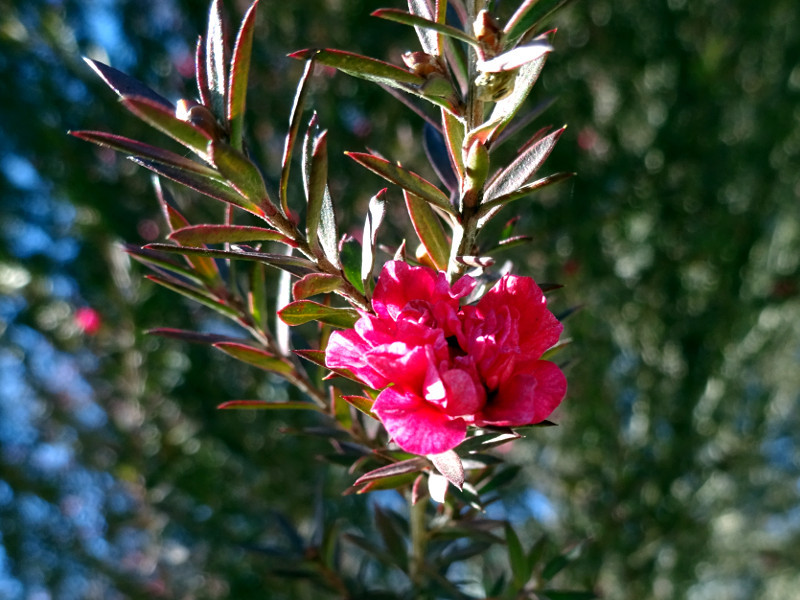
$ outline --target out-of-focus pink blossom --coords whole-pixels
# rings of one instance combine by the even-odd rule
[[[353,330],[333,332],[326,351],[326,366],[348,369],[371,388],[382,390],[372,408],[396,443],[407,452],[424,455],[441,453],[457,446],[465,438],[468,426],[522,426],[546,420],[566,394],[566,378],[555,364],[539,359],[546,350],[556,344],[563,327],[547,307],[543,293],[531,278],[505,274],[476,304],[461,306],[461,300],[472,292],[477,281],[466,275],[450,286],[444,274],[427,267],[413,267],[399,260],[385,264],[375,289],[372,302],[374,314],[363,311]]]
[[[95,309],[88,307],[81,307],[76,310],[74,316],[74,321],[80,330],[88,335],[93,335],[97,333],[102,325],[102,321],[100,315]]]

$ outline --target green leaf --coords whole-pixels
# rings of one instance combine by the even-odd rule
[[[182,282],[168,280],[162,277],[154,275],[146,275],[145,277],[149,280],[199,303],[219,313],[228,318],[238,321],[240,315],[236,309],[213,297],[195,288],[190,287]]]
[[[361,278],[362,248],[358,241],[348,235],[339,243],[339,254],[343,273],[346,279],[361,293],[365,293],[364,285]]]
[[[443,228],[437,216],[428,204],[415,195],[403,189],[406,206],[413,226],[422,245],[438,270],[446,271],[449,259],[450,246]]]
[[[317,406],[309,402],[295,401],[273,402],[268,402],[260,400],[232,400],[220,404],[215,408],[223,410],[233,409],[256,410],[279,410],[283,409],[304,410],[321,410]]]
[[[332,292],[343,288],[343,280],[340,276],[324,273],[309,273],[294,283],[292,287],[292,295],[297,300],[304,299],[314,295]]]
[[[314,264],[304,258],[284,255],[249,251],[233,251],[204,248],[196,248],[155,243],[146,245],[148,249],[174,253],[195,255],[261,262],[301,277],[315,270]]]
[[[269,324],[269,312],[267,306],[266,266],[262,263],[256,263],[253,267],[250,279],[250,288],[248,292],[248,308],[258,328],[264,331],[268,330]]]
[[[308,82],[313,71],[313,60],[309,60],[306,64],[304,72],[298,85],[290,116],[289,130],[285,138],[284,147],[281,165],[281,175],[279,187],[279,193],[281,205],[285,215],[289,214],[288,199],[288,185],[291,163],[291,159],[296,141],[302,116],[305,100],[308,90]]]
[[[539,169],[551,152],[566,127],[562,127],[525,148],[510,165],[496,174],[488,185],[485,193],[486,203],[516,191]]]
[[[255,0],[250,6],[243,20],[236,39],[230,69],[230,81],[228,87],[228,93],[227,118],[229,123],[231,144],[234,148],[241,149],[242,145],[243,129],[247,89],[249,77],[256,9],[259,0]]]
[[[395,561],[404,571],[407,570],[408,556],[405,537],[395,521],[390,515],[388,509],[381,508],[379,504],[375,504],[373,510],[375,518],[375,524],[378,531],[388,552],[393,556]]]
[[[513,585],[516,590],[521,590],[531,577],[531,572],[528,568],[527,558],[519,538],[514,530],[509,523],[505,524],[505,535],[509,558],[509,563],[511,567]]]
[[[212,344],[220,342],[226,342],[237,341],[229,336],[214,334],[210,334],[172,328],[153,328],[143,332],[148,335],[156,335],[162,337],[179,340],[183,342],[193,343]]]
[[[360,317],[356,309],[331,307],[307,300],[298,300],[287,305],[277,312],[281,320],[291,326],[300,325],[312,321],[318,321],[338,328],[351,328]]]
[[[517,476],[521,469],[520,465],[510,465],[501,470],[494,472],[484,485],[479,488],[479,491],[481,495],[487,494],[503,486],[513,480]]]
[[[263,370],[285,375],[294,372],[294,367],[284,359],[278,357],[266,351],[243,343],[233,342],[218,342],[213,346],[238,360]]]
[[[476,39],[463,31],[454,27],[435,22],[429,19],[397,9],[379,9],[370,14],[372,16],[420,28],[428,29],[448,36],[466,43],[476,48],[480,48],[480,45]],[[430,54],[438,54],[438,52],[432,52],[425,50]]]
[[[226,70],[228,62],[227,57],[227,50],[221,4],[221,0],[213,0],[209,12],[206,39],[206,77],[211,98],[211,107],[216,117],[221,121],[226,117],[226,88],[228,81]]]
[[[307,241],[313,246],[320,247],[317,238],[324,196],[327,186],[327,179],[328,163],[327,154],[326,131],[315,133],[317,120],[313,119],[306,137],[304,166],[305,186],[307,202],[306,223]]]
[[[140,158],[132,157],[133,162],[167,178],[210,197],[238,207],[266,220],[266,214],[260,206],[243,197],[240,193],[223,182],[194,173],[178,169],[171,166]]]
[[[532,546],[529,551],[527,557],[528,568],[532,574],[542,559],[547,549],[548,543],[548,539],[546,535],[542,535]]]
[[[450,214],[455,215],[455,211],[450,203],[449,197],[437,187],[422,177],[382,158],[366,153],[346,152],[345,154],[366,168],[426,201]]]
[[[101,62],[84,57],[84,61],[99,75],[101,79],[121,97],[127,97],[134,96],[148,99],[162,106],[167,110],[174,112],[175,108],[173,104],[153,90],[138,80],[120,71]]]
[[[220,174],[215,170],[205,165],[189,159],[176,153],[118,135],[97,131],[70,131],[69,134],[80,139],[125,153],[171,166],[178,169],[195,173],[210,178],[221,179]]]
[[[368,482],[404,474],[419,472],[428,465],[426,461],[423,457],[415,457],[413,458],[397,462],[375,469],[359,477],[354,483],[354,485],[361,485]]]
[[[206,157],[207,146],[211,138],[207,132],[191,123],[177,118],[174,112],[163,105],[148,98],[136,96],[123,96],[120,101],[129,111],[150,125],[176,140],[202,157]]]
[[[521,437],[510,431],[504,432],[495,432],[477,435],[469,437],[456,448],[463,457],[472,452],[481,452],[505,444]]]
[[[569,2],[571,0],[524,0],[509,20],[504,27],[505,38],[509,43],[513,43],[529,30],[539,25],[546,19]]]
[[[465,123],[460,119],[446,111],[443,115],[443,133],[450,157],[454,159],[456,173],[459,183],[463,182],[465,175],[465,168],[462,151],[465,135]]]
[[[186,279],[196,284],[200,285],[204,285],[204,279],[192,269],[177,263],[165,257],[152,249],[142,248],[132,245],[125,244],[122,248],[136,260],[151,267],[165,271]]]
[[[575,591],[553,590],[543,590],[537,593],[548,600],[592,600],[600,597],[596,594],[588,591]]]
[[[373,271],[375,259],[375,252],[377,248],[377,233],[380,226],[386,213],[386,203],[385,198],[386,190],[385,188],[370,199],[362,237],[362,251],[361,270],[360,277],[364,290],[371,290],[373,285]]]
[[[506,205],[512,202],[525,197],[535,192],[548,186],[556,184],[571,178],[575,173],[562,172],[546,176],[506,194],[482,203],[479,208],[478,213],[478,227],[480,228],[490,220]]]
[[[256,205],[271,204],[268,196],[263,178],[257,167],[242,153],[227,144],[215,141],[208,142],[207,150],[213,164],[218,168],[220,172],[240,194]]]
[[[409,71],[379,60],[341,50],[323,49],[306,49],[292,53],[288,57],[304,60],[312,60],[324,65],[336,68],[350,75],[393,87],[409,91],[410,86],[422,86],[426,80],[422,77]]]
[[[232,243],[266,241],[276,241],[294,247],[296,243],[279,232],[269,229],[253,226],[204,224],[184,227],[175,230],[167,237],[183,245]]]
[[[374,414],[372,411],[372,405],[374,404],[374,400],[362,396],[350,395],[342,397],[346,402],[364,414],[372,418],[375,418]],[[341,374],[341,371],[335,370],[336,374]]]

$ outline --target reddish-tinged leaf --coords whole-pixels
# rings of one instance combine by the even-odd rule
[[[318,294],[329,293],[341,289],[344,283],[341,277],[335,275],[323,273],[310,273],[294,283],[292,287],[292,295],[297,300],[304,299]]]
[[[175,115],[174,111],[148,98],[137,96],[123,96],[120,101],[131,112],[150,125],[166,134],[192,150],[199,155],[205,157],[208,144],[211,138],[207,132],[189,122],[178,119]]]
[[[248,199],[254,204],[260,205],[270,202],[262,176],[256,166],[241,152],[222,142],[212,141],[207,144],[207,152],[213,164],[218,168],[220,172],[241,195]]]
[[[118,135],[97,131],[69,131],[70,135],[109,148],[156,162],[172,166],[178,169],[193,172],[206,177],[219,179],[220,175],[214,169],[173,152]]]
[[[331,371],[335,375],[360,383],[353,373],[346,369],[331,369],[325,365],[325,351],[307,349],[305,350],[292,350],[295,354],[306,360]],[[369,416],[373,416],[369,411],[374,400],[358,396],[343,396],[345,400]],[[333,378],[330,376],[325,378],[328,379]]]
[[[566,127],[562,127],[533,144],[529,146],[507,167],[494,176],[485,193],[486,202],[489,202],[502,196],[516,191],[536,173],[551,152],[559,138],[563,133]]]
[[[195,51],[195,75],[198,88],[198,92],[201,104],[207,106],[211,106],[211,97],[206,70],[205,39],[199,35]]]
[[[152,275],[146,275],[147,279],[167,288],[218,312],[228,318],[238,321],[240,315],[235,309],[202,291],[176,280],[169,280],[163,277]]]
[[[444,477],[457,488],[461,490],[463,486],[465,478],[464,473],[464,468],[461,459],[455,451],[450,450],[443,453],[432,455],[427,457]]]
[[[261,218],[266,220],[266,214],[260,206],[243,197],[240,193],[223,182],[194,173],[178,169],[171,166],[132,156],[132,161],[156,173],[201,193],[245,210]]]
[[[375,419],[375,416],[372,412],[372,405],[374,404],[374,400],[363,396],[351,395],[341,397],[348,403],[364,414]],[[341,374],[338,370],[336,374]]]
[[[173,339],[177,339],[186,342],[192,343],[213,344],[221,342],[232,342],[237,340],[229,336],[203,333],[193,331],[170,328],[155,328],[144,331],[146,334]]]
[[[243,362],[264,370],[284,375],[294,372],[294,367],[284,359],[279,358],[266,351],[246,344],[235,342],[219,342],[214,344],[214,347]]]
[[[327,186],[328,161],[327,156],[327,131],[322,131],[315,134],[316,126],[314,123],[309,129],[306,139],[306,156],[304,173],[306,181],[305,187],[307,198],[306,224],[307,240],[313,246],[319,247],[317,238],[324,198]]]
[[[100,76],[102,80],[120,96],[136,96],[146,98],[170,111],[174,112],[175,107],[172,103],[144,84],[136,79],[114,68],[97,61],[84,57],[84,61]]]
[[[306,49],[289,54],[290,58],[305,60],[312,59],[321,64],[336,68],[350,75],[395,87],[408,90],[410,86],[422,86],[426,80],[422,77],[409,71],[385,62],[375,59],[345,51],[328,49]]]
[[[527,196],[540,189],[567,180],[576,174],[563,172],[547,176],[519,188],[506,194],[495,198],[481,204],[478,213],[479,218],[478,225],[479,228],[489,221],[502,207],[509,203]]]
[[[305,410],[319,410],[319,407],[311,403],[298,401],[274,402],[267,402],[259,400],[235,400],[228,401],[218,405],[217,409],[225,410],[230,409],[259,410],[278,410],[282,409]]]
[[[438,47],[435,34],[432,39],[420,31],[428,30],[452,37],[475,47],[479,49],[480,46],[477,40],[463,31],[454,27],[431,20],[433,15],[429,15],[430,18],[426,18],[417,14],[413,14],[397,9],[392,9],[388,8],[375,10],[371,15],[372,16],[413,26],[417,30],[424,49],[428,54],[438,54]]]
[[[363,166],[391,182],[396,184],[448,213],[455,215],[455,211],[450,203],[449,197],[437,187],[422,177],[387,160],[368,153],[346,152],[345,154]]]
[[[314,270],[314,265],[306,259],[299,257],[268,253],[245,251],[222,250],[206,248],[198,248],[155,243],[146,245],[147,249],[173,253],[205,256],[217,258],[226,258],[261,262],[299,276],[303,276]]]
[[[441,53],[437,34],[433,30],[422,27],[414,27],[423,51],[432,55],[440,55]],[[408,0],[409,13],[428,20],[436,20],[428,0]],[[437,2],[437,4],[446,4],[443,2]],[[372,16],[377,16],[374,12]]]
[[[447,271],[450,247],[440,221],[428,204],[415,195],[403,190],[406,206],[414,228],[424,248],[438,270]]]
[[[306,64],[304,72],[298,85],[291,112],[289,128],[284,143],[284,148],[281,165],[282,165],[281,176],[279,190],[280,201],[284,214],[289,214],[288,201],[288,185],[291,163],[291,159],[293,151],[297,138],[308,88],[308,82],[313,70],[313,60],[309,60]]]
[[[427,464],[424,458],[419,457],[409,459],[383,466],[373,470],[363,475],[356,480],[353,485],[357,486],[372,481],[398,475],[417,472],[424,468]]]
[[[541,58],[548,53],[553,51],[553,47],[545,40],[537,40],[531,43],[519,46],[501,54],[489,60],[483,61],[479,61],[477,67],[482,72],[494,72],[511,71]]]
[[[330,307],[307,300],[298,300],[287,305],[277,312],[282,321],[291,326],[300,325],[312,321],[318,321],[335,327],[346,328],[351,328],[359,318],[359,314],[355,309]]]
[[[540,24],[551,15],[571,0],[524,0],[520,5],[504,27],[505,39],[509,42],[514,42],[532,28]]]
[[[277,231],[259,227],[251,226],[202,224],[204,225],[185,226],[173,231],[168,237],[182,245],[211,244],[233,243],[267,241],[279,242],[294,247],[296,243]]]
[[[158,270],[163,270],[188,280],[199,285],[204,283],[203,279],[193,270],[175,262],[165,257],[161,254],[150,249],[142,248],[132,245],[123,245],[123,249],[135,259],[140,262]]]
[[[230,70],[230,82],[228,88],[229,98],[228,96],[227,116],[230,128],[230,137],[232,145],[241,150],[247,89],[252,51],[252,47],[256,9],[259,0],[255,0],[249,8],[243,20],[235,43]]]

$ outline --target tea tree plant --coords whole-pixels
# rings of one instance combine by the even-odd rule
[[[510,135],[512,121],[525,126],[535,114],[525,112],[525,103],[553,47],[544,21],[565,1],[526,0],[502,23],[483,0],[409,0],[407,9],[377,9],[372,16],[414,27],[421,48],[404,53],[402,66],[339,49],[305,49],[289,55],[305,64],[290,113],[277,186],[272,190],[246,148],[245,129],[247,87],[253,48],[257,0],[248,10],[230,46],[219,1],[212,3],[207,31],[196,47],[197,96],[173,103],[140,82],[101,62],[87,61],[132,114],[186,147],[188,156],[111,133],[79,130],[72,135],[122,152],[150,171],[169,231],[168,242],[125,249],[154,272],[147,278],[222,315],[242,328],[241,338],[159,327],[153,334],[208,344],[234,358],[289,382],[300,393],[288,400],[229,400],[219,408],[255,410],[309,410],[318,413],[321,425],[312,431],[330,440],[334,462],[349,465],[354,479],[346,494],[395,489],[408,501],[408,519],[376,504],[375,521],[380,540],[338,533],[335,524],[322,524],[322,535],[308,543],[300,569],[276,566],[286,574],[305,577],[341,597],[375,596],[370,582],[342,563],[342,544],[355,545],[377,562],[406,574],[402,588],[383,597],[473,597],[474,591],[448,578],[451,565],[475,557],[494,544],[506,545],[510,575],[482,582],[482,597],[591,598],[593,594],[552,589],[549,583],[579,550],[557,551],[542,538],[527,549],[509,524],[484,518],[483,508],[497,499],[517,470],[489,451],[543,426],[566,394],[566,379],[554,356],[564,345],[561,322],[547,307],[545,293],[560,287],[510,273],[510,266],[497,267],[491,253],[530,240],[514,232],[514,218],[493,238],[486,225],[508,206],[518,206],[542,189],[568,178],[571,173],[538,173],[565,128],[544,128],[529,137],[506,165],[493,152]],[[383,188],[369,200],[360,239],[340,233],[328,177],[329,136],[315,113],[308,115],[306,101],[316,69],[325,66],[379,84],[423,119],[422,146],[439,183],[374,151],[346,153],[352,160],[400,189],[414,237],[394,246],[383,242],[387,209],[392,193]],[[196,224],[176,208],[165,179],[223,204],[220,221]],[[291,194],[291,177],[302,179],[302,198]],[[300,174],[293,170],[294,156],[300,155]]]

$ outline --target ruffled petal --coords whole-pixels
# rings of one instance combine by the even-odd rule
[[[519,373],[501,384],[496,394],[486,405],[476,423],[504,426],[521,426],[537,423],[547,418],[560,403],[566,394],[567,382],[561,370],[553,363],[546,361],[530,361],[524,373]]]
[[[466,436],[466,422],[462,419],[448,417],[443,411],[411,393],[402,393],[395,388],[388,388],[380,394],[371,408],[378,416],[393,440],[405,451],[421,455],[438,454],[456,447]]]
[[[353,329],[332,332],[326,350],[325,363],[330,368],[347,368],[362,381],[371,387],[377,389],[383,388],[390,383],[389,379],[374,369],[368,359],[368,353],[371,348]]]

